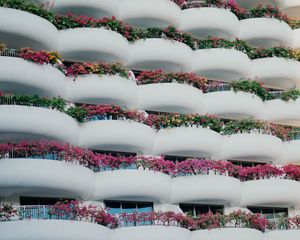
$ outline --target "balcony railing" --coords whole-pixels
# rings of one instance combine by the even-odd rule
[[[0,56],[11,57],[16,57],[21,58],[21,56],[19,50],[15,49],[6,49],[2,51],[0,51]]]

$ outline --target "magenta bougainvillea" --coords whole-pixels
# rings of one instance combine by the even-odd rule
[[[19,143],[0,144],[0,158],[40,158],[51,159],[79,164],[83,166],[88,167],[95,171],[108,171],[126,169],[141,169],[154,171],[164,173],[174,177],[194,175],[203,175],[214,174],[234,177],[244,181],[275,178],[287,179],[300,181],[300,166],[292,165],[281,167],[269,164],[250,167],[237,166],[230,162],[226,161],[209,160],[193,158],[178,162],[168,161],[162,156],[157,157],[140,155],[136,156],[114,156],[107,154],[95,153],[89,150],[75,146],[52,141],[23,141]]]

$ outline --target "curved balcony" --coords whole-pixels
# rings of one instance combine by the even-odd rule
[[[49,96],[47,97],[65,96],[65,75],[57,69],[49,65],[42,65],[33,63],[20,58],[8,57],[0,57],[0,89],[5,92],[12,92],[32,95]]]
[[[212,80],[218,80],[231,81],[238,80],[242,78],[249,78],[251,71],[251,62],[247,55],[239,51],[232,49],[203,49],[194,51],[193,71],[208,78]]]
[[[111,240],[139,240],[141,239],[146,240],[189,240],[190,238],[190,232],[189,230],[178,227],[167,226],[141,226],[137,227],[130,227],[115,229],[111,236]]]
[[[73,144],[77,145],[78,141],[78,123],[74,119],[67,115],[63,113],[53,110],[46,109],[37,107],[32,107],[12,105],[0,105],[0,142],[16,141],[21,140],[28,140],[43,139],[56,140]]]
[[[42,18],[32,14],[23,11],[7,8],[0,7],[0,42],[7,43],[10,48],[18,49],[24,47],[30,47],[36,50],[41,50],[45,49],[50,50],[55,50],[57,46],[57,35],[58,33],[56,27],[46,20]]]
[[[30,220],[26,221],[18,221],[4,222],[0,223],[0,229],[1,233],[0,240],[37,240],[41,239],[46,240],[64,240],[68,239],[77,240],[87,239],[92,240],[106,240],[110,238],[111,231],[107,228],[97,224],[85,222],[81,222],[61,220]]]
[[[157,0],[153,1],[141,0],[122,0],[120,8],[120,19],[134,26],[138,27],[142,27],[146,28],[151,27],[165,28],[169,26],[176,26],[180,24],[181,18],[181,10],[176,4],[171,1],[167,0]]]
[[[148,39],[144,40],[140,40],[132,44],[131,43],[128,64],[130,68],[140,70],[153,70],[162,69],[165,71],[169,71],[176,72],[185,71],[185,72],[189,71],[193,53],[190,47],[182,43],[174,41],[163,39]]]
[[[248,228],[225,228],[223,229],[219,229],[203,230],[193,231],[191,240],[205,239],[208,240],[241,240],[239,239],[248,240],[262,240],[263,238],[263,233],[257,230]]]
[[[251,19],[240,20],[240,27],[239,38],[246,41],[251,45],[258,47],[270,48],[276,46],[292,46],[292,31],[288,24],[282,21],[272,18],[249,18]]]
[[[282,142],[279,138],[269,135],[254,133],[248,134],[236,134],[228,136],[224,136],[223,138],[222,155],[221,159],[232,160],[240,160],[253,161],[253,160],[261,162],[273,162],[281,157],[282,149]]]
[[[281,4],[283,9],[283,13],[287,14],[290,18],[292,18],[296,19],[300,18],[300,2],[297,0],[286,0]]]
[[[175,83],[160,83],[158,84],[150,84],[139,86],[139,92],[138,105],[139,109],[152,110],[152,111],[165,112],[192,113],[202,113],[203,103],[203,96],[202,91],[198,89],[188,85]]]
[[[241,189],[241,184],[239,180],[231,177],[216,175],[198,175],[196,176],[191,176],[177,177],[172,179],[172,188],[171,203],[191,202],[194,203],[203,203],[226,204],[234,205],[239,203],[241,196],[240,197]]]
[[[123,36],[116,32],[104,29],[94,28],[77,28],[75,29],[71,29],[59,31],[59,51],[62,55],[65,60],[78,62],[87,61],[95,61],[118,62],[126,62],[129,47],[128,42]]]
[[[101,121],[95,121],[86,123],[81,126],[80,145],[87,147],[91,149],[100,150],[118,151],[125,152],[147,153],[151,152],[155,133],[153,129],[146,125],[140,123],[127,121],[117,120],[105,120]]]
[[[272,205],[279,206],[298,206],[300,202],[300,194],[299,190],[300,184],[299,182],[290,180],[282,179],[266,179],[264,180],[258,180],[243,182],[242,185],[242,195],[241,206],[261,206],[265,205],[268,206]]]
[[[264,58],[252,60],[252,75],[251,79],[257,79],[265,85],[263,86],[279,89],[288,89],[293,88],[299,85],[300,81],[299,72],[300,67],[300,63],[295,61],[281,58],[274,57],[272,58]]]
[[[287,102],[279,99],[275,99],[277,100],[266,101],[265,106],[265,108],[264,119],[275,123],[280,124],[295,126],[300,126],[300,115],[299,111],[300,105],[300,100],[293,101],[293,100]]]
[[[73,164],[53,160],[37,159],[5,159],[0,161],[0,192],[1,196],[10,196],[15,194],[29,196],[39,196],[52,197],[89,199],[94,190],[94,175],[92,171],[87,168]]]
[[[77,81],[68,82],[67,98],[72,101],[81,103],[94,104],[115,104],[120,106],[129,107],[127,106],[135,107],[136,105],[138,93],[138,88],[135,81],[123,78],[117,75],[113,76],[107,75],[101,76],[94,74],[93,75],[89,74],[90,75],[81,75],[77,77]]]
[[[276,0],[263,0],[265,1],[257,0],[237,0],[235,1],[243,7],[248,9],[256,7],[260,5],[261,4],[267,5],[268,4],[272,4],[270,5],[276,6],[276,2],[279,2]]]
[[[291,164],[300,165],[300,140],[293,140],[295,141],[284,142],[283,147],[283,151],[282,158],[280,162],[283,165]]]
[[[260,119],[262,115],[264,108],[263,102],[260,98],[255,95],[248,93],[243,92],[239,92],[235,93],[234,91],[225,91],[223,92],[216,92],[208,93],[204,95],[204,113],[212,114],[218,116],[222,118],[236,119],[240,119],[248,117],[254,117]]]
[[[222,38],[229,39],[234,39],[238,37],[239,29],[239,21],[237,17],[232,13],[224,9],[215,8],[211,8],[207,7],[208,8],[195,8],[187,9],[182,11],[182,22],[180,27],[183,31],[188,32],[197,37],[204,38],[211,36],[212,37]]]
[[[210,157],[214,158],[219,156],[221,149],[221,138],[218,133],[208,129],[199,128],[195,127],[179,127],[177,128],[169,128],[160,130],[157,134],[155,139],[153,151],[154,155],[171,155],[178,156],[201,157]]]
[[[72,13],[76,15],[80,15],[89,16],[96,18],[109,17],[114,16],[118,16],[119,14],[120,9],[119,4],[119,0],[112,0],[108,1],[104,0],[91,0],[87,1],[75,0],[69,1],[71,0],[53,0],[51,1],[50,2],[51,10],[58,13],[65,14]]]
[[[296,29],[292,31],[293,38],[293,42],[292,47],[295,48],[300,48],[300,29]]]
[[[300,231],[298,230],[286,230],[282,231],[271,231],[264,234],[264,239],[267,240],[282,240],[286,239],[291,240],[296,240],[300,239]]]
[[[168,175],[157,172],[150,171],[146,170],[117,170],[113,171],[109,171],[105,172],[97,173],[95,179],[96,177],[95,194],[94,199],[101,200],[124,200],[145,201],[162,202],[166,202],[169,200],[171,189],[171,179]]]

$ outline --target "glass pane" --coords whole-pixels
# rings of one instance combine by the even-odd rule
[[[120,202],[105,202],[106,209],[108,213],[113,214],[119,214],[121,213]]]
[[[261,215],[261,209],[256,207],[248,207],[249,210],[253,213],[260,213]]]
[[[124,203],[122,203],[122,213],[132,213],[138,210],[136,208],[136,203],[126,202]]]
[[[274,219],[274,209],[272,208],[262,208],[262,214],[268,219]]]
[[[195,214],[193,212],[194,206],[190,204],[181,204],[179,205],[184,214],[192,216]]]
[[[288,217],[288,209],[282,208],[284,209],[279,208],[278,209],[274,209],[275,214],[275,218],[281,218]]]
[[[151,203],[139,203],[137,204],[138,210],[138,212],[142,213],[142,212],[146,213],[144,212],[152,212],[153,210],[153,204]]]
[[[195,206],[196,214],[196,215],[208,213],[209,211],[209,205],[197,205]]]
[[[210,211],[214,213],[218,213],[223,214],[224,210],[224,207],[222,206],[215,205],[211,205],[210,207]]]
[[[39,198],[37,197],[22,197],[21,195],[20,200],[20,205],[39,205]]]

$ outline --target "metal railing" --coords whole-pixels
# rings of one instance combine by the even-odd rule
[[[20,58],[21,56],[19,50],[15,49],[6,49],[2,51],[0,51],[0,56],[12,57],[16,57]]]
[[[49,214],[49,210],[51,206],[47,205],[28,205],[26,206],[21,206],[17,208],[17,210],[19,213],[19,219],[23,220],[24,219],[55,219]]]

